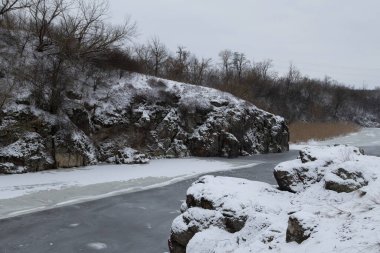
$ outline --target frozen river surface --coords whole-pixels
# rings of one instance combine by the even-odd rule
[[[12,253],[17,252],[39,253],[50,252],[58,253],[79,252],[119,252],[126,253],[133,252],[153,253],[167,252],[167,240],[172,220],[178,215],[181,202],[185,199],[186,190],[195,179],[186,179],[185,174],[189,177],[199,175],[199,170],[192,173],[179,173],[177,179],[182,181],[161,187],[99,199],[91,201],[64,206],[48,210],[26,214],[11,218],[0,220],[0,252]],[[215,160],[221,163],[222,171],[210,170],[205,173],[210,174],[244,178],[276,184],[271,172],[277,163],[296,158],[297,154],[296,149],[289,152],[280,154],[259,155],[231,160],[231,166],[226,165],[225,161]],[[380,154],[380,129],[364,129],[360,132],[328,141],[307,143],[311,145],[334,144],[338,143],[354,145],[364,147],[366,153],[376,155]],[[19,196],[16,198],[23,198],[27,204],[32,195],[35,202],[39,202],[38,191],[28,195]],[[2,199],[0,203],[0,208],[5,209],[12,199]],[[47,190],[43,190],[41,195],[46,194],[45,202],[56,196],[47,194]],[[291,147],[295,149],[302,147],[294,145]],[[56,199],[49,200],[55,204]],[[174,176],[168,173],[167,177]],[[94,184],[99,186],[99,181]],[[59,192],[59,188],[54,190]],[[90,191],[94,193],[94,188]]]
[[[291,145],[291,148],[296,149],[297,149],[306,145],[316,145],[318,146],[323,145],[344,144],[363,147],[372,146],[380,146],[380,128],[364,128],[358,132],[352,133],[348,135],[327,140],[323,141],[311,141],[305,144],[297,145]]]

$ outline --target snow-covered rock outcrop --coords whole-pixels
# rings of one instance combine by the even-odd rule
[[[279,152],[288,150],[288,130],[283,118],[264,112],[253,105],[229,94],[214,89],[170,81],[132,73],[129,77],[122,78],[110,77],[106,83],[96,84],[96,87],[89,84],[75,85],[67,91],[63,99],[63,107],[59,114],[51,114],[33,105],[32,95],[26,88],[7,103],[0,113],[0,173],[18,173],[28,171],[35,171],[57,167],[75,167],[101,162],[124,163],[145,163],[151,157],[219,156],[232,157],[256,153]],[[82,80],[89,83],[95,80]]]
[[[380,158],[363,155],[359,148],[339,145],[341,146],[307,148],[301,151],[299,159],[279,164],[275,171],[288,171],[293,177],[288,176],[285,183],[286,187],[283,192],[277,187],[264,183],[235,178],[205,176],[196,181],[188,190],[186,201],[181,207],[182,214],[173,221],[169,243],[170,253],[185,252],[189,253],[210,252],[220,253],[235,252],[280,252],[284,253],[303,252],[317,253],[324,252],[379,252],[380,202],[379,190],[380,186]],[[350,191],[343,191],[339,188],[354,185]],[[341,187],[327,187],[330,181]]]
[[[186,202],[181,207],[182,214],[173,221],[169,243],[171,253],[186,252],[209,252],[204,249],[226,250],[220,252],[226,252],[233,249],[236,245],[224,245],[219,248],[218,241],[229,241],[229,238],[235,237],[237,241],[243,242],[251,237],[256,237],[261,230],[270,230],[275,231],[259,238],[262,240],[269,240],[272,236],[277,237],[282,228],[276,220],[271,220],[272,215],[281,219],[282,210],[289,208],[289,202],[287,198],[288,193],[279,191],[274,187],[264,183],[235,178],[204,176],[198,180],[188,189],[187,193]],[[275,198],[278,201],[270,201]],[[249,234],[239,237],[245,233]]]
[[[337,192],[351,192],[360,188],[368,184],[368,181],[363,170],[364,165],[362,160],[363,156],[363,151],[355,147],[343,145],[334,145],[336,146],[316,147],[307,147],[300,151],[299,159],[282,163],[277,166],[274,170],[274,175],[280,189],[292,192],[299,192],[317,182],[323,181],[326,189],[333,190]]]

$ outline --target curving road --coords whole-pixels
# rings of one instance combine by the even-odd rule
[[[144,191],[131,193],[98,200],[25,215],[0,221],[0,253],[74,253],[78,252],[139,253],[160,253],[167,252],[167,240],[172,220],[178,215],[181,202],[184,198],[187,189],[195,179],[191,179],[167,186]],[[275,165],[280,162],[297,158],[297,151],[291,151],[286,153],[278,154],[258,155],[250,157],[238,158],[244,160],[248,159],[262,162],[261,164],[245,169],[216,173],[212,174],[257,180],[275,184],[272,172]],[[364,150],[369,154],[380,155],[380,147],[368,147]]]

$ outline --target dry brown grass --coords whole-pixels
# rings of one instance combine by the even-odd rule
[[[312,139],[317,140],[324,140],[330,138],[348,134],[354,132],[360,131],[360,126],[353,123],[345,122],[314,122],[310,123],[304,122],[295,122],[289,125],[290,137],[290,143],[305,142]]]

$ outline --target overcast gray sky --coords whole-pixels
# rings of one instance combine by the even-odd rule
[[[128,15],[137,22],[139,34],[135,41],[144,42],[151,37],[158,36],[173,52],[177,45],[183,45],[200,57],[211,57],[216,63],[219,50],[228,49],[245,53],[250,60],[259,61],[265,59],[273,59],[274,69],[280,73],[285,72],[291,62],[303,73],[311,77],[323,77],[327,75],[339,81],[359,88],[380,86],[380,0],[217,0],[109,0],[111,9],[110,14],[113,22],[121,22]]]

